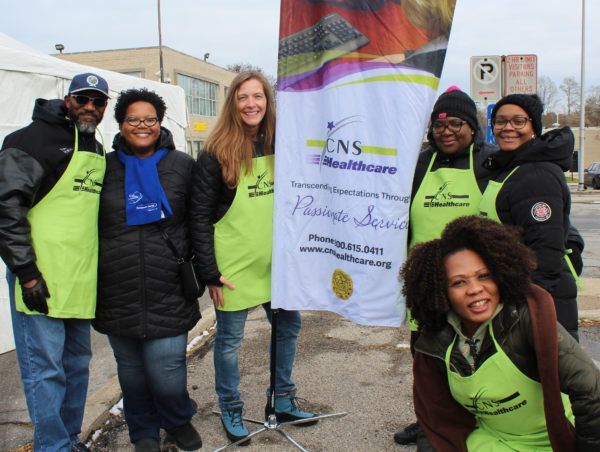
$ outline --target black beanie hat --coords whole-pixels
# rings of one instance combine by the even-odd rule
[[[440,95],[435,104],[430,118],[431,124],[438,119],[444,119],[449,116],[461,118],[467,122],[473,131],[477,130],[478,126],[477,113],[477,108],[473,100],[464,92],[457,88],[451,88]]]
[[[544,108],[541,99],[535,94],[531,95],[525,94],[512,94],[504,97],[496,103],[492,111],[491,118],[494,119],[500,107],[504,105],[511,104],[521,107],[528,115],[531,120],[533,129],[536,135],[539,136],[542,134],[542,116]]]

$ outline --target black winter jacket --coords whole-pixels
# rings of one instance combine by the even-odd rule
[[[158,175],[174,215],[164,221],[137,226],[128,226],[126,222],[124,181],[125,169],[114,151],[107,155],[107,169],[100,201],[99,232],[100,247],[97,310],[93,325],[99,332],[111,335],[145,339],[171,337],[185,333],[195,325],[200,317],[198,303],[186,304],[182,291],[176,259],[160,231],[165,230],[181,254],[188,257],[191,250],[188,226],[188,210],[193,159],[184,153],[175,150],[171,133],[162,127],[158,147],[170,149],[168,153],[158,164]],[[125,149],[121,136],[117,134],[113,148]]]
[[[60,99],[47,100],[38,98],[35,103],[31,124],[6,136],[0,152],[0,255],[8,267],[22,281],[28,281],[40,277],[40,272],[36,265],[36,256],[30,238],[30,225],[27,219],[28,211],[47,195],[62,176],[73,155],[75,132],[73,123],[66,118],[67,112],[64,101]],[[79,133],[79,149],[102,154],[102,147],[92,134]]]
[[[214,225],[226,214],[236,195],[236,188],[229,188],[223,180],[221,166],[214,154],[209,152],[204,152],[199,155],[193,170],[193,183],[190,216],[192,220],[190,227],[193,247],[198,260],[200,275],[206,284],[215,285],[222,285],[219,280],[221,274],[217,265],[214,246]],[[264,155],[262,142],[256,142],[254,149],[254,156],[259,157]]]
[[[574,144],[574,138],[570,128],[566,127],[551,131],[522,145],[519,149],[511,152],[497,151],[483,165],[495,173],[492,179],[496,181],[503,181],[516,166],[520,167],[505,182],[496,199],[496,209],[502,223],[521,227],[524,243],[534,251],[537,257],[537,267],[533,276],[533,281],[548,291],[555,300],[558,318],[561,323],[569,332],[577,331],[577,316],[576,305],[577,287],[564,259],[565,247],[569,230],[571,201],[570,192],[563,173],[570,168]]]

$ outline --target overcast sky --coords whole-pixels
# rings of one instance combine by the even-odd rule
[[[454,23],[440,89],[455,84],[469,91],[469,60],[471,56],[514,54],[538,54],[538,74],[550,76],[558,86],[566,76],[572,76],[579,80],[581,55],[581,0],[457,0]],[[154,46],[158,44],[156,0],[105,0],[93,2],[46,0],[3,1],[0,17],[0,31],[44,53],[54,53],[55,43],[63,43],[67,52]],[[163,44],[200,58],[206,53],[210,53],[209,61],[222,66],[232,63],[247,62],[261,67],[271,75],[276,75],[279,10],[279,0],[161,0]],[[600,32],[593,30],[591,24],[600,24],[600,0],[586,0],[586,87],[600,84]]]

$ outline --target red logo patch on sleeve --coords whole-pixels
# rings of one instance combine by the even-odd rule
[[[547,203],[543,202],[536,202],[531,209],[531,214],[534,220],[541,222],[547,221],[551,216],[552,212],[550,207]]]

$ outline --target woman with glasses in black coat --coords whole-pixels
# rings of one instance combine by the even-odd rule
[[[542,122],[543,104],[537,95],[512,94],[504,97],[495,106],[492,112],[493,132],[500,150],[489,157],[484,166],[494,172],[481,201],[480,213],[501,223],[519,226],[522,230],[522,239],[537,255],[537,267],[533,274],[533,282],[547,290],[554,298],[558,320],[573,337],[578,338],[578,319],[576,274],[570,261],[566,244],[570,226],[570,216],[571,198],[564,174],[571,166],[574,143],[574,137],[569,127],[552,130],[542,135]]]

